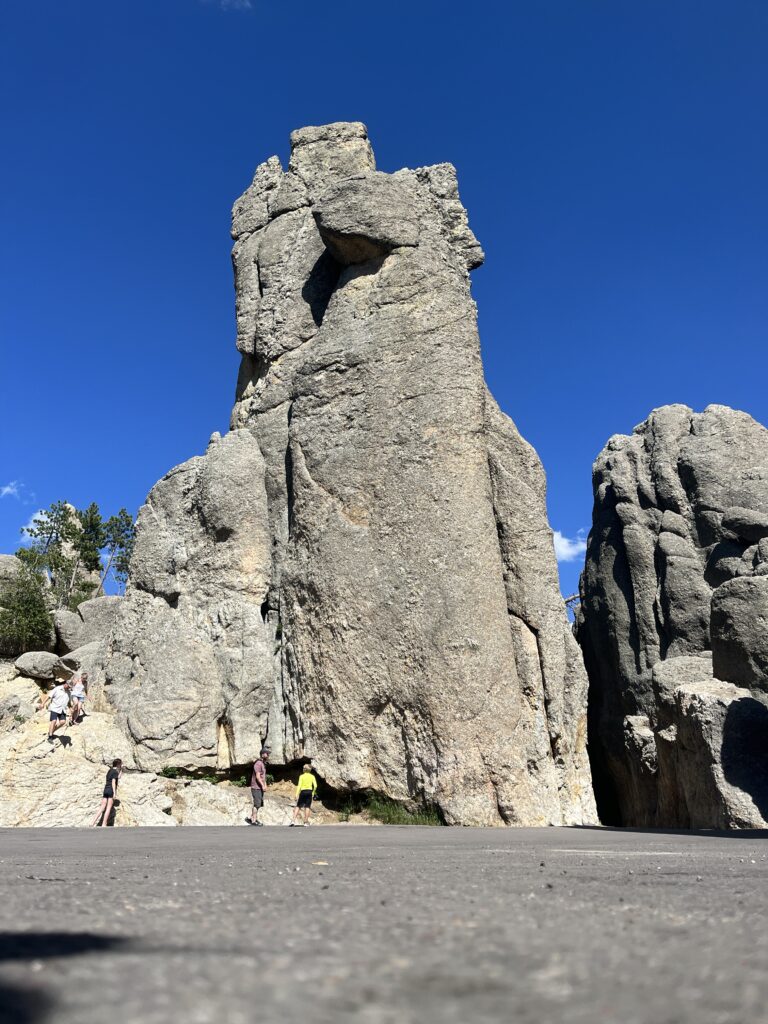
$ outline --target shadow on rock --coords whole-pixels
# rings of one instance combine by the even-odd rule
[[[0,967],[7,962],[68,957],[89,953],[111,951],[128,941],[120,937],[105,936],[87,933],[47,932],[0,932]],[[43,1021],[54,1018],[54,1000],[46,992],[0,980],[0,1024],[39,1024]]]
[[[39,991],[20,986],[10,985],[0,982],[0,1024],[36,1024],[51,1017],[53,1002],[49,996]]]
[[[756,699],[745,698],[733,702],[728,709],[724,722],[721,761],[726,780],[746,793],[751,797],[763,818],[768,819],[768,707]]]

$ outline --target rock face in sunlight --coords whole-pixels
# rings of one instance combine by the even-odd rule
[[[586,750],[586,675],[561,601],[541,463],[485,389],[469,272],[484,260],[460,200],[453,166],[446,164],[388,174],[377,172],[364,125],[344,123],[295,131],[287,171],[274,156],[261,166],[233,211],[237,346],[243,356],[230,432],[156,484],[141,512],[130,582],[104,653],[103,694],[132,740],[136,764],[145,770],[240,765],[252,759],[266,740],[278,764],[310,756],[326,784],[341,791],[370,788],[409,805],[435,805],[448,824],[532,824],[593,822],[595,815]]]
[[[595,505],[582,584],[582,601],[578,632],[590,677],[590,752],[601,817],[613,823],[692,827],[764,827],[768,822],[768,474],[768,431],[746,414],[721,406],[709,406],[701,415],[682,405],[657,408],[630,436],[613,436],[598,458],[593,473]]]

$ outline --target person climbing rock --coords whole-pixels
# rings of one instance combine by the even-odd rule
[[[68,710],[70,702],[70,681],[62,681],[52,689],[40,703],[40,710],[44,710],[50,705],[49,722],[47,742],[53,744],[55,732],[67,724]]]
[[[86,672],[82,672],[73,677],[71,681],[71,724],[78,724],[85,717],[84,710],[87,693],[87,685],[88,677]]]
[[[118,784],[122,771],[122,760],[118,758],[113,761],[107,773],[100,807],[92,823],[92,827],[99,825],[105,828],[108,824],[117,793]]]
[[[296,791],[296,806],[293,813],[293,817],[289,827],[295,827],[298,815],[303,815],[302,826],[308,826],[312,804],[317,788],[317,780],[313,773],[311,764],[307,763],[302,766],[302,773],[299,778]]]
[[[252,809],[250,818],[245,819],[247,825],[262,826],[264,822],[258,821],[258,814],[264,803],[264,795],[267,787],[266,770],[270,752],[268,748],[263,748],[259,758],[254,762],[250,784],[252,797]]]

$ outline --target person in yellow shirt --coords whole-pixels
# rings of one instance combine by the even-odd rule
[[[289,827],[294,827],[297,823],[297,817],[303,813],[303,820],[300,824],[304,826],[308,826],[311,809],[311,805],[317,789],[317,781],[310,764],[306,763],[302,768],[302,772],[299,778],[296,791],[296,806],[293,813],[293,817]]]

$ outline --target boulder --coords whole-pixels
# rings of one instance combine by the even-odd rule
[[[118,596],[102,596],[82,602],[74,612],[64,609],[56,611],[54,615],[54,623],[57,639],[57,649],[60,654],[65,654],[92,642],[105,639],[111,629],[122,598]]]
[[[309,755],[332,791],[372,789],[412,806],[434,805],[448,824],[563,824],[595,821],[586,749],[586,678],[559,593],[552,534],[546,518],[544,475],[538,457],[492,400],[484,383],[469,270],[482,262],[482,252],[469,227],[451,165],[378,174],[364,125],[354,123],[295,131],[286,172],[275,157],[262,164],[233,212],[237,339],[242,361],[230,432],[157,483],[140,513],[129,583],[104,651],[103,688],[145,771],[169,765],[193,769],[246,764],[267,741],[275,764],[290,764]]]
[[[48,651],[32,651],[21,655],[15,662],[15,667],[20,674],[39,680],[50,681],[56,678],[54,674],[58,664],[58,656]]]
[[[689,828],[768,828],[768,705],[754,698],[750,691],[713,678],[709,683],[684,684],[676,689],[673,717],[676,734],[674,765],[660,780],[662,789],[675,788],[681,795],[685,814],[680,823]]]
[[[711,626],[713,666],[717,677],[743,687],[768,693],[768,575],[739,576],[724,583],[714,591],[711,607]]]
[[[613,436],[596,461],[593,472],[594,510],[582,582],[577,632],[590,679],[589,728],[593,774],[602,820],[615,824],[676,826],[756,820],[753,813],[726,810],[736,799],[720,785],[721,775],[709,773],[709,794],[693,798],[694,777],[708,757],[719,759],[716,703],[712,695],[731,693],[719,685],[728,681],[752,691],[767,690],[768,551],[768,431],[746,414],[721,406],[709,406],[702,414],[679,404],[658,409],[629,436]],[[627,742],[626,719],[642,715],[655,735],[657,766],[652,772],[639,744]],[[698,703],[692,695],[700,684],[703,688]],[[688,695],[681,706],[681,686]]]

